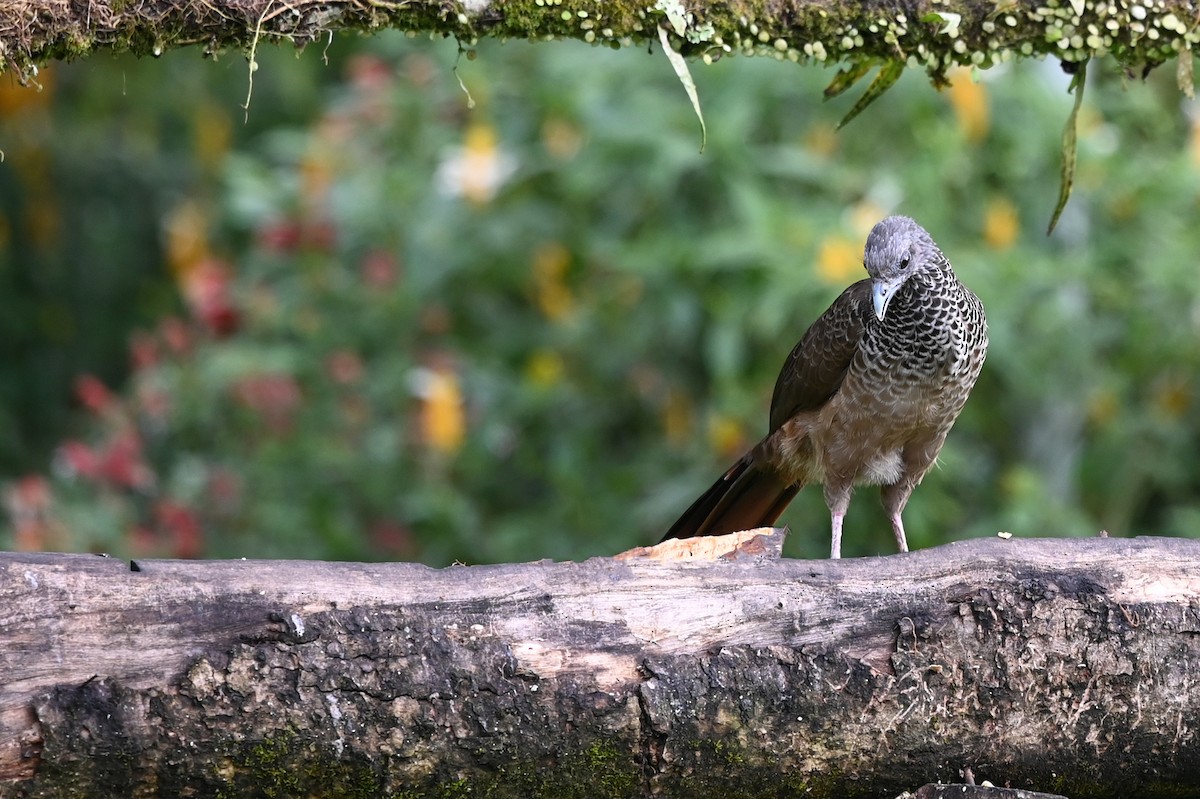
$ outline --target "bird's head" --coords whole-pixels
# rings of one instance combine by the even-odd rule
[[[882,321],[893,296],[913,274],[923,268],[938,250],[929,233],[911,218],[903,216],[890,216],[876,224],[867,238],[864,253],[864,265],[872,280],[871,292],[874,310],[877,318]]]

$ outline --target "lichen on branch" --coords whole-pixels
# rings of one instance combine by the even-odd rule
[[[1018,57],[1049,57],[1072,63],[1110,55],[1129,70],[1141,71],[1190,50],[1200,39],[1200,23],[1189,4],[1180,0],[1057,0],[984,3],[977,0],[905,0],[895,3],[815,0],[738,0],[708,4],[687,0],[671,4],[690,19],[683,34],[673,33],[680,53],[710,61],[728,54],[757,55],[803,63],[892,63],[925,70],[938,82],[953,65],[985,67]],[[218,0],[90,0],[85,4],[60,0],[10,0],[0,6],[0,58],[3,68],[25,79],[50,60],[79,58],[98,50],[154,55],[181,45],[202,44],[211,52],[247,49],[258,33],[264,41],[287,40],[301,46],[339,30],[368,31],[390,28],[452,36],[468,42],[484,37],[542,40],[568,38],[617,47],[652,42],[665,15],[664,4],[638,0]]]

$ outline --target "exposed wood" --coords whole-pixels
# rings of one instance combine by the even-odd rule
[[[1040,792],[965,784],[927,784],[914,793],[911,799],[1066,799],[1062,796]]]
[[[11,554],[0,556],[0,771],[3,796],[159,796],[714,796],[893,796],[932,781],[957,782],[964,772],[997,785],[1084,797],[1175,796],[1200,786],[1200,541],[1170,539],[976,540],[903,555],[839,561],[795,561],[753,556],[755,533],[740,538],[742,560],[670,562],[643,557],[432,569],[417,565],[255,561],[130,563],[93,556]]]
[[[884,0],[837,2],[826,0],[731,0],[719,3],[672,0],[279,0],[8,0],[0,5],[0,65],[27,79],[50,60],[78,58],[99,51],[153,54],[195,43],[212,53],[233,50],[250,51],[257,42],[290,41],[298,45],[324,40],[334,31],[373,31],[390,28],[453,36],[469,45],[482,36],[539,40],[569,38],[615,46],[653,43],[662,27],[677,50],[711,60],[729,53],[757,54],[801,62],[859,65],[858,75],[881,62],[925,69],[938,79],[951,65],[986,66],[1013,57],[1053,58],[1077,63],[1109,54],[1134,71],[1188,53],[1181,75],[1190,80],[1190,50],[1200,39],[1200,22],[1190,1],[1158,0],[1154,2],[1093,0],[987,3],[970,0]]]

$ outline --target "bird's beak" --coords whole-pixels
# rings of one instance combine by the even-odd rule
[[[893,296],[903,283],[903,281],[884,281],[876,280],[872,285],[871,289],[873,306],[876,317],[879,321],[883,320],[888,306]]]

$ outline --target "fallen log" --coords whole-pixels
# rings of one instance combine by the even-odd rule
[[[432,568],[412,564],[240,561],[121,561],[89,555],[2,554],[0,563],[0,794],[6,797],[217,796],[678,796],[889,796],[968,773],[997,785],[1072,797],[1175,796],[1200,787],[1200,541],[1173,539],[976,540],[890,557],[824,561],[779,560],[780,532],[759,531],[700,542],[681,542],[587,562]],[[684,560],[688,546],[710,550]]]

